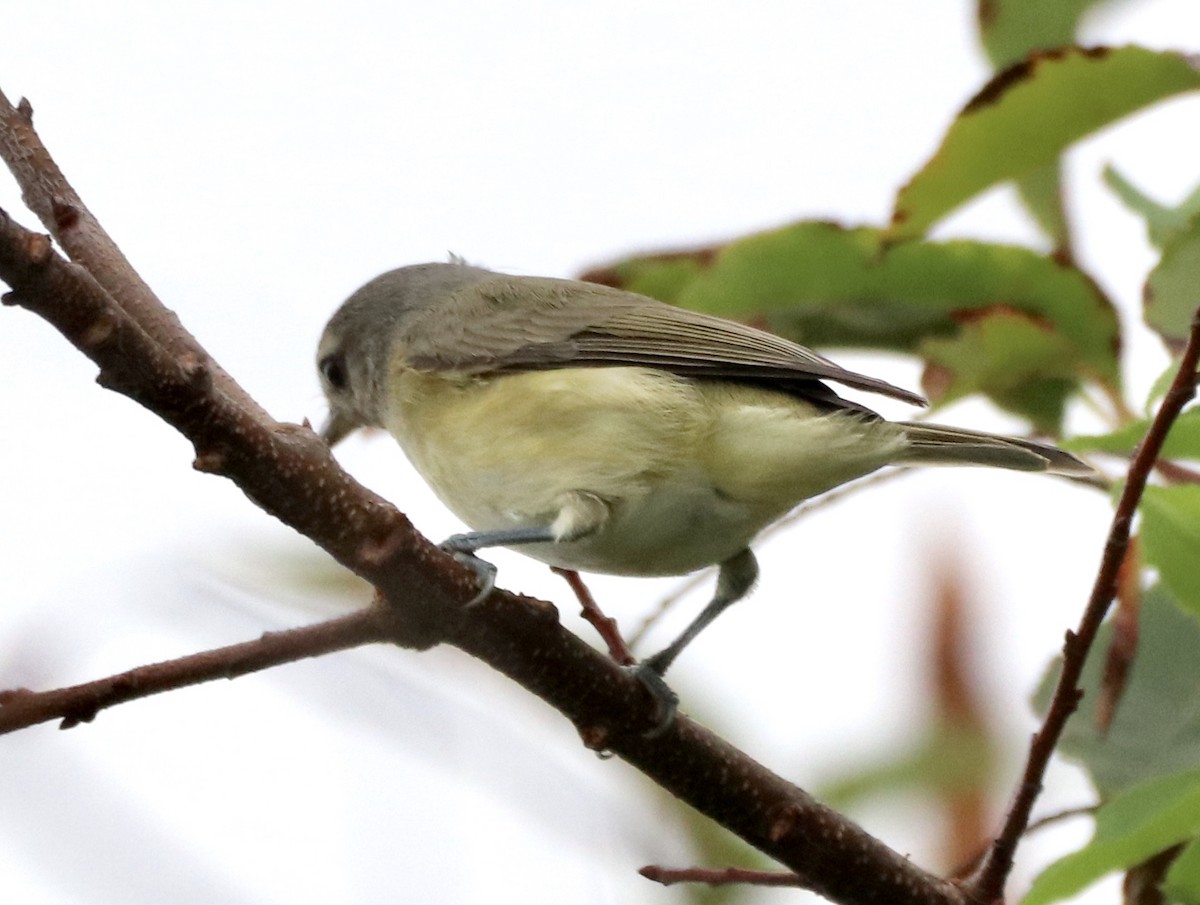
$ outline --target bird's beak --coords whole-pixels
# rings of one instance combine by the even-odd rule
[[[343,439],[359,425],[343,413],[331,412],[328,418],[319,432],[320,435],[331,448]]]

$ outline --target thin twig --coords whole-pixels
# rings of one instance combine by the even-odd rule
[[[0,691],[0,735],[52,720],[61,719],[60,729],[72,728],[82,722],[91,722],[100,710],[148,696],[217,679],[232,679],[278,665],[388,639],[389,617],[381,607],[371,607],[313,625],[263,634],[260,638],[136,668],[98,680],[45,692],[17,689]]]
[[[1193,484],[1200,483],[1200,472],[1169,460],[1163,460],[1155,463],[1155,468],[1166,480],[1176,484]]]
[[[722,869],[694,868],[666,868],[655,865],[650,865],[640,869],[639,874],[649,880],[668,886],[680,883],[703,883],[713,887],[732,885],[746,885],[776,887],[805,887],[805,881],[797,874],[790,872],[766,871],[730,867]]]
[[[1016,848],[1029,822],[1031,811],[1041,790],[1045,770],[1070,716],[1077,709],[1082,693],[1078,683],[1091,646],[1115,596],[1121,567],[1128,547],[1132,522],[1149,477],[1171,426],[1184,407],[1195,396],[1197,364],[1200,359],[1200,309],[1192,320],[1191,330],[1175,378],[1132,461],[1112,522],[1103,557],[1088,603],[1077,630],[1067,633],[1063,651],[1062,670],[1041,728],[1032,737],[1026,767],[1002,829],[978,871],[966,885],[966,890],[982,903],[996,902],[1002,898],[1004,885],[1012,869]]]
[[[1027,837],[1036,832],[1060,822],[1077,817],[1094,815],[1099,805],[1074,807],[1051,813],[1031,822],[1027,827],[1023,835]],[[965,878],[974,874],[990,848],[990,843],[973,853],[971,857],[962,861],[946,875],[952,878]]]
[[[1088,805],[1064,809],[1044,816],[1030,823],[1026,830],[1027,835],[1061,822],[1078,817],[1095,815],[1099,805]]]

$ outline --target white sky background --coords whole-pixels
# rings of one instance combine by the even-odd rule
[[[563,277],[629,252],[712,241],[810,216],[875,225],[986,73],[966,0],[859,0],[853,3],[451,3],[12,3],[0,27],[0,89],[32,100],[37,128],[68,177],[153,288],[236,379],[282,420],[323,416],[312,356],[324,320],[352,289],[386,268],[458,254],[495,269]],[[669,805],[647,793],[630,768],[583,751],[569,724],[453,649],[421,654],[373,648],[125,706],[67,734],[47,726],[0,739],[0,897],[18,903],[281,902],[681,902],[681,892],[653,887],[633,873],[644,862],[688,863]],[[939,471],[906,477],[825,512],[760,547],[764,583],[688,651],[671,675],[687,709],[805,787],[906,744],[921,708],[926,569],[933,550],[950,539],[970,572],[985,637],[978,639],[982,681],[1016,755],[1032,726],[1025,697],[1085,601],[1110,509],[1100,496],[1029,475]],[[336,611],[310,585],[323,566],[311,546],[258,511],[228,482],[192,472],[190,446],[145,410],[92,384],[95,368],[34,315],[0,310],[0,686],[53,687],[299,623]],[[1152,193],[1172,202],[1194,186],[1197,98],[1174,101],[1082,145],[1071,157],[1072,208],[1079,217],[1082,261],[1126,312],[1135,405],[1166,359],[1135,320],[1142,278],[1152,260],[1139,224],[1098,186],[1099,169],[1110,160]],[[346,442],[341,461],[437,540],[461,528],[429,495],[387,437]],[[1124,5],[1088,24],[1088,41],[1200,50],[1200,14],[1189,0]],[[945,223],[937,234],[1029,242],[1034,232],[1001,191]],[[599,578],[589,582],[607,609],[631,627],[675,582]],[[497,551],[501,585],[556,600],[573,628],[575,607],[560,580],[519,556]],[[860,815],[872,830],[921,861],[936,836],[908,811],[880,806]],[[975,428],[1021,429],[981,403],[953,407],[942,419]],[[917,365],[834,353],[835,359],[915,387]],[[1044,807],[1086,802],[1086,788],[1061,768]],[[34,228],[10,180],[0,175],[0,205]]]

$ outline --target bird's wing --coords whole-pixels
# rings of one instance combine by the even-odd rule
[[[455,292],[455,322],[425,322],[439,317],[439,306],[433,306],[407,331],[405,359],[411,366],[427,370],[475,373],[499,373],[583,366],[646,366],[694,378],[723,378],[750,382],[819,401],[843,402],[819,383],[822,378],[923,406],[923,397],[878,379],[850,371],[808,349],[773,334],[732,321],[683,309],[611,287],[558,279],[497,277]]]

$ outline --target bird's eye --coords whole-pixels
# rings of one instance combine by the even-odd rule
[[[327,356],[320,361],[318,366],[321,373],[331,388],[341,390],[346,388],[348,382],[344,359],[340,354],[333,354]]]

